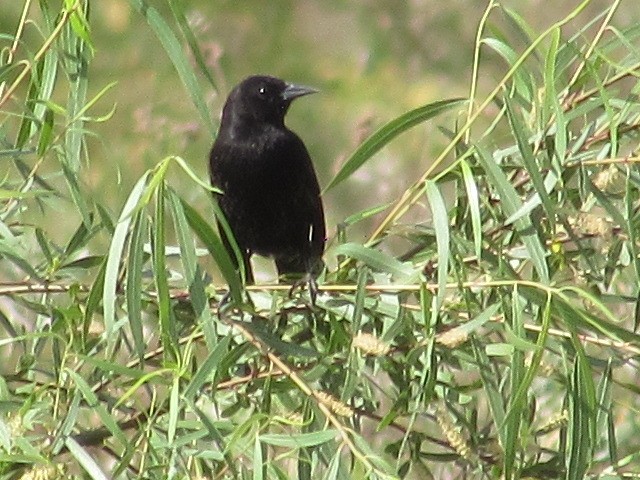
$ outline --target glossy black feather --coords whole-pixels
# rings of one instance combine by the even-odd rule
[[[252,76],[243,81],[232,90],[225,104],[219,131],[210,154],[210,172],[212,185],[223,191],[218,200],[243,255],[248,281],[254,281],[248,259],[253,253],[274,258],[279,275],[301,275],[318,272],[325,243],[325,221],[319,185],[309,154],[302,140],[285,126],[284,117],[292,100],[315,90],[286,83],[279,79],[266,76]],[[223,239],[233,257],[232,250],[223,234]]]

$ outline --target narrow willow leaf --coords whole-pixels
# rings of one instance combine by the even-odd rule
[[[61,163],[62,171],[68,186],[71,197],[79,212],[84,222],[89,226],[91,222],[89,209],[87,205],[87,201],[88,197],[81,191],[79,181],[78,172],[73,170],[66,158],[66,152],[57,151],[58,157]]]
[[[176,375],[172,384],[169,401],[168,423],[167,434],[167,440],[170,445],[175,441],[175,439],[178,421],[181,413],[180,398],[180,377]]]
[[[512,67],[520,61],[520,56],[506,43],[496,38],[485,38],[481,42],[498,53],[506,62],[509,67]],[[515,71],[513,79],[514,85],[518,94],[529,102],[534,98],[533,92],[536,90],[530,75],[522,68]]]
[[[387,476],[391,478],[396,478],[394,470],[387,461],[386,457],[383,456],[381,451],[374,449],[370,443],[366,441],[360,434],[353,432],[353,440],[356,446],[366,457],[371,464],[380,472],[378,476],[384,478]],[[365,477],[356,475],[354,478],[363,478]]]
[[[242,327],[249,331],[257,337],[266,345],[271,349],[286,356],[299,359],[317,359],[323,355],[316,350],[311,348],[294,343],[286,342],[273,333],[263,325],[259,323],[248,323]]]
[[[53,111],[47,108],[45,112],[41,128],[40,135],[37,148],[37,153],[40,157],[45,153],[50,144],[52,136],[52,132],[54,123],[54,116]]]
[[[144,190],[150,172],[146,172],[138,181],[132,190],[124,206],[115,229],[107,257],[106,262],[105,276],[103,297],[104,319],[107,342],[115,342],[114,334],[115,318],[116,294],[118,283],[118,275],[123,252],[131,220],[131,214],[138,204]]]
[[[542,329],[538,336],[533,356],[531,359],[530,364],[513,398],[512,404],[517,405],[525,405],[529,389],[533,381],[542,361],[542,356],[545,351],[545,346],[551,322],[552,302],[552,297],[548,296],[546,305],[542,314]],[[507,413],[507,417],[513,413],[510,408]]]
[[[201,73],[213,88],[217,89],[216,83],[208,67],[200,46],[199,41],[190,25],[189,21],[185,14],[185,4],[181,2],[170,1],[169,4],[175,19],[184,37],[188,44],[194,59]]]
[[[346,218],[342,223],[345,225],[352,225],[377,214],[387,209],[391,205],[387,203],[388,204],[379,205],[366,209],[351,215]]]
[[[41,197],[49,196],[53,195],[53,192],[46,190],[36,190],[32,189],[27,191],[11,190],[0,189],[0,200],[21,199],[30,199],[32,198],[37,199]]]
[[[482,223],[480,209],[480,203],[477,185],[470,167],[466,159],[461,159],[460,164],[468,200],[471,218],[474,241],[474,250],[476,256],[480,261],[482,253]]]
[[[99,307],[104,295],[104,287],[106,270],[108,263],[108,257],[106,256],[101,260],[100,269],[91,287],[86,303],[83,324],[85,337],[87,336],[92,320],[93,315]]]
[[[599,445],[595,446],[606,446],[605,439],[603,433],[607,431],[607,425],[609,420],[614,414],[613,410],[612,387],[612,358],[608,358],[607,364],[597,388],[597,408],[595,421],[594,421]],[[609,460],[615,462],[615,457]]]
[[[154,216],[152,228],[152,247],[153,275],[157,291],[158,313],[160,324],[162,341],[166,353],[171,360],[175,361],[178,357],[178,341],[175,321],[172,310],[168,284],[165,251],[166,238],[165,225],[165,185],[161,181],[156,191],[156,196]]]
[[[338,480],[339,476],[338,476],[340,468],[341,455],[341,451],[337,450],[331,460],[324,476],[322,480]]]
[[[265,465],[263,459],[262,443],[259,435],[256,435],[254,441],[253,464],[253,473],[252,480],[263,480],[264,476],[264,471]]]
[[[144,255],[144,246],[148,233],[148,222],[146,214],[143,210],[138,210],[133,219],[133,226],[128,250],[126,276],[126,299],[128,318],[133,338],[135,350],[141,363],[143,362],[146,346],[143,335],[142,314],[142,270]]]
[[[191,410],[196,413],[201,425],[206,430],[208,434],[214,441],[216,448],[219,448],[224,457],[226,467],[230,473],[230,478],[241,478],[237,470],[238,466],[235,461],[237,458],[232,454],[231,450],[227,444],[227,436],[222,434],[211,419],[210,412],[205,412],[194,403],[188,402]],[[232,441],[234,439],[228,439]]]
[[[323,193],[333,188],[350,176],[375,154],[397,136],[405,131],[450,109],[464,102],[464,99],[451,99],[435,102],[409,111],[386,124],[363,142],[349,158],[335,176],[325,188]]]
[[[78,462],[78,463],[87,473],[93,480],[108,480],[109,477],[103,472],[93,455],[84,448],[76,441],[74,440],[72,436],[68,436],[65,440],[65,444],[70,453]]]
[[[267,444],[281,447],[294,448],[299,448],[319,445],[335,439],[338,434],[337,430],[330,429],[309,433],[293,434],[289,435],[283,434],[268,434],[260,435],[260,441]]]
[[[26,144],[36,130],[36,124],[34,121],[34,110],[37,106],[40,98],[41,82],[42,73],[44,69],[45,62],[44,59],[39,61],[35,64],[30,83],[24,103],[24,112],[22,116],[22,121],[20,125],[15,143],[16,149],[22,149]],[[7,68],[6,73],[11,69]]]
[[[71,2],[67,1],[68,8],[74,8],[69,19],[70,20],[70,24],[76,36],[80,38],[89,48],[92,54],[95,49],[90,36],[90,26],[84,11],[87,9],[89,1],[81,2]],[[71,6],[75,4],[75,8]]]
[[[510,123],[513,134],[516,139],[521,158],[527,171],[529,174],[537,195],[539,196],[546,211],[548,222],[555,224],[555,207],[548,194],[541,172],[541,167],[535,159],[532,146],[529,142],[529,136],[524,130],[524,126],[514,111],[512,100],[506,95],[504,99],[508,119]]]
[[[511,357],[513,354],[515,349],[514,349],[513,345],[505,343],[495,343],[491,344],[488,344],[485,348],[486,355],[490,357],[496,356],[500,356]]]
[[[121,447],[127,447],[128,441],[122,430],[119,426],[115,418],[108,411],[104,403],[100,402],[96,394],[81,375],[71,369],[66,368],[64,371],[71,379],[84,398],[85,402],[92,408],[92,412],[96,414],[115,439],[117,439]]]
[[[467,334],[465,335],[470,335],[480,328],[486,323],[491,320],[496,313],[500,307],[500,304],[494,304],[484,310],[474,318],[471,320],[462,324],[462,325],[455,327],[457,332]]]
[[[352,347],[349,353],[345,377],[341,391],[340,400],[347,402],[353,397],[360,379],[360,372],[363,367],[361,358]],[[355,298],[351,328],[354,335],[360,332],[365,307],[366,291],[366,287],[370,272],[366,266],[359,269],[357,283],[357,288]]]
[[[449,219],[444,200],[437,185],[432,180],[426,180],[425,185],[425,191],[431,207],[433,226],[435,231],[438,261],[437,266],[438,290],[436,308],[439,310],[445,297],[450,259],[450,242]]]
[[[201,364],[184,391],[182,395],[185,398],[189,400],[194,400],[196,395],[207,381],[213,380],[215,378],[218,366],[224,355],[228,353],[229,345],[231,338],[230,336],[225,336],[214,348],[202,364]],[[215,384],[211,387],[215,388]]]
[[[366,296],[366,286],[370,272],[368,268],[365,267],[360,269],[358,275],[356,295],[355,298],[353,315],[352,320],[352,326],[353,332],[359,332],[364,310],[364,304]]]
[[[345,243],[337,247],[334,251],[335,255],[344,255],[362,261],[363,263],[376,270],[388,273],[397,277],[407,277],[414,273],[413,268],[408,264],[403,263],[392,257],[376,249],[353,243]]]
[[[84,223],[80,223],[80,224],[72,236],[64,250],[64,257],[68,257],[73,255],[79,250],[85,247],[95,233],[95,229],[92,222],[91,226]],[[94,216],[90,214],[90,219],[93,221]]]
[[[551,38],[551,42],[545,62],[545,90],[546,104],[550,104],[555,120],[555,131],[554,146],[556,163],[554,162],[559,174],[561,166],[565,163],[567,148],[567,123],[562,105],[556,87],[556,66],[561,30],[558,28],[553,31]]]
[[[567,444],[568,450],[565,461],[567,471],[565,479],[570,480],[580,480],[584,479],[587,470],[591,461],[591,441],[590,443],[591,416],[595,413],[588,408],[584,397],[585,393],[582,383],[584,373],[582,370],[582,363],[578,357],[575,360],[574,367],[571,377],[571,382],[569,396],[569,417],[567,437]]]
[[[70,85],[67,98],[67,114],[70,122],[65,131],[65,154],[62,158],[67,168],[75,177],[80,170],[81,162],[81,152],[84,133],[84,126],[85,120],[77,114],[85,105],[88,83],[87,77],[89,58],[87,51],[87,44],[82,38],[75,34],[73,26],[74,21],[69,23],[62,36],[65,59],[64,64],[66,68]]]
[[[179,156],[174,155],[168,158],[176,163],[189,177],[192,180],[199,186],[208,192],[221,193],[223,192],[219,189],[212,186],[209,182],[208,178],[204,180],[202,178],[198,173],[194,171],[191,167],[183,158]]]
[[[41,228],[36,228],[35,233],[38,244],[49,265],[53,265],[52,264],[54,260],[53,255],[51,248],[50,243],[45,234]]]
[[[541,196],[536,192],[515,212],[508,217],[505,221],[505,225],[509,225],[521,218],[527,216],[542,203]],[[544,186],[545,192],[550,193],[558,183],[558,178],[554,171],[550,170],[547,174],[544,180]]]
[[[116,361],[107,361],[91,355],[78,355],[78,358],[102,371],[106,375],[116,374],[135,380],[139,380],[148,378],[148,373],[144,370],[140,368],[128,367],[119,363]]]
[[[242,284],[234,265],[227,251],[217,233],[214,231],[209,222],[205,221],[196,210],[182,199],[182,205],[187,221],[212,256],[229,287],[232,298],[237,302],[241,302],[242,288]]]
[[[509,380],[511,395],[507,404],[508,406],[503,422],[500,428],[504,430],[504,436],[505,440],[503,465],[505,478],[512,478],[519,467],[516,460],[519,451],[522,447],[520,431],[522,424],[526,419],[526,399],[516,397],[514,393],[521,389],[524,375],[524,353],[515,349],[511,355]],[[517,284],[510,298],[511,302],[511,328],[516,335],[524,337],[523,306],[524,301],[520,297]]]
[[[16,248],[18,246],[0,237],[0,257],[8,260],[25,273],[35,279],[40,279],[41,275],[33,268],[32,263],[29,259],[25,258],[26,253],[20,248]]]
[[[637,228],[634,227],[634,220],[636,209],[636,204],[638,192],[638,188],[633,185],[631,169],[627,166],[626,175],[624,202],[625,233],[629,238],[627,244],[631,252],[632,263],[634,271],[634,280],[636,284],[640,284],[640,253],[638,249],[638,235]],[[636,332],[640,326],[640,290],[635,302],[633,332]]]
[[[509,182],[506,176],[500,167],[483,148],[476,145],[477,158],[483,167],[497,189],[505,211],[508,216],[518,211],[522,204],[518,195],[515,189]],[[516,221],[515,225],[529,254],[532,263],[538,275],[543,283],[549,283],[549,274],[546,259],[545,249],[540,241],[529,217],[527,216]]]
[[[487,395],[489,406],[495,425],[499,426],[504,424],[505,408],[504,402],[497,379],[491,374],[493,367],[489,359],[484,350],[476,338],[474,336],[472,343],[475,357],[478,364],[478,371],[485,391]],[[504,428],[498,428],[497,430],[501,446],[504,450],[507,440],[507,436]],[[501,304],[495,304],[492,308],[498,309]]]
[[[209,300],[205,290],[202,271],[197,261],[195,245],[188,222],[185,215],[181,200],[172,189],[167,189],[168,199],[172,214],[176,235],[180,248],[180,257],[190,295],[192,306],[200,324],[205,332],[206,340],[209,348],[213,348],[217,340],[212,324],[209,306]]]
[[[640,335],[634,333],[617,325],[617,320],[596,297],[583,290],[572,287],[566,287],[562,290],[576,293],[586,301],[591,302],[593,308],[588,311],[575,305],[571,298],[562,292],[558,292],[554,295],[552,309],[554,316],[569,326],[599,333],[612,340],[628,342],[635,346],[640,347]],[[519,286],[519,292],[528,301],[543,308],[546,303],[547,299],[547,293],[538,289],[527,286]],[[601,318],[604,314],[607,318]]]
[[[183,48],[173,31],[157,9],[150,5],[144,0],[130,0],[129,4],[144,17],[160,41],[166,53],[172,62],[185,88],[197,110],[200,115],[200,119],[207,128],[210,136],[214,136],[216,129],[213,123],[212,118],[206,103],[203,92],[198,83],[197,79]]]
[[[59,453],[62,448],[65,440],[73,439],[71,435],[76,425],[80,411],[80,405],[82,401],[82,394],[76,389],[73,393],[70,403],[67,398],[67,408],[66,413],[62,422],[57,429],[55,437],[51,443],[51,451],[55,454]]]

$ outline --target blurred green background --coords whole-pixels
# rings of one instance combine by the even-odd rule
[[[483,2],[458,2],[377,0],[341,1],[199,1],[184,2],[186,14],[215,83],[215,88],[196,70],[216,126],[226,94],[241,78],[254,73],[266,73],[319,88],[322,93],[296,102],[288,117],[288,125],[302,137],[311,152],[322,185],[327,185],[345,159],[363,139],[384,123],[413,108],[440,99],[468,96],[476,29],[487,3]],[[90,15],[95,54],[89,66],[89,99],[112,82],[116,84],[89,112],[91,116],[113,115],[101,122],[88,123],[91,134],[83,186],[93,192],[98,201],[118,213],[137,178],[168,155],[181,155],[202,178],[207,178],[207,157],[213,138],[199,116],[157,36],[127,0],[92,2]],[[338,224],[351,214],[373,206],[394,201],[425,170],[447,140],[436,126],[455,127],[455,117],[439,117],[402,135],[351,178],[325,195],[328,230],[332,237]],[[571,10],[573,1],[505,1],[539,31]],[[479,85],[493,86],[506,69],[502,59],[484,50]],[[204,193],[176,173],[171,183],[201,211],[210,208]],[[22,2],[1,1],[0,31],[13,32],[20,17]],[[638,22],[640,15],[634,1],[620,7],[615,23],[621,27]],[[499,32],[512,32],[511,45],[520,49],[518,32],[499,12],[490,17],[489,28],[499,25]],[[364,241],[381,216],[377,216],[349,231],[349,241]],[[179,36],[179,30],[165,1],[147,2],[158,10]],[[21,48],[36,49],[43,39],[33,24]],[[593,1],[584,12],[584,21],[604,9],[609,1]],[[54,220],[62,231],[74,228],[78,220],[72,216]],[[406,218],[409,223],[428,220],[427,210]],[[56,92],[63,105],[65,92]]]

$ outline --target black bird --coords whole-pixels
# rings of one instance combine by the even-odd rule
[[[325,220],[319,185],[309,154],[302,140],[284,125],[284,118],[292,100],[317,91],[311,88],[292,84],[271,76],[250,76],[237,85],[229,95],[224,106],[219,131],[210,154],[210,175],[212,185],[223,192],[217,199],[242,253],[247,283],[253,283],[254,279],[249,260],[253,253],[274,258],[279,276],[313,279],[322,267],[322,257],[325,241]],[[223,241],[231,257],[235,259],[229,240],[219,226]]]

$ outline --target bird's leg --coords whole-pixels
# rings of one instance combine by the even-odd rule
[[[251,253],[249,250],[243,252],[243,260],[245,276],[245,285],[254,285],[255,281],[250,261]]]
[[[218,318],[222,319],[226,312],[225,313],[226,307],[230,304],[231,296],[231,292],[229,289],[223,296],[220,300],[217,305],[217,309],[216,310]]]
[[[309,274],[308,282],[308,287],[312,306],[314,306],[315,308],[317,296],[319,291],[317,282],[315,276]]]
[[[292,282],[292,285],[289,291],[289,297],[292,297],[295,292],[298,288],[303,288],[307,285],[309,292],[312,306],[315,306],[318,292],[318,286],[316,277],[319,272],[315,265],[311,265],[310,259],[301,259],[297,257],[275,257],[276,266],[278,271],[279,277]]]

